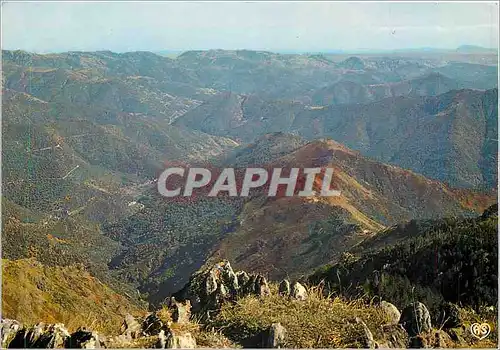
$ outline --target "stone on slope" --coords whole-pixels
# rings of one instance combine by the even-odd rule
[[[399,322],[407,331],[409,336],[413,337],[421,333],[429,332],[432,328],[430,313],[424,303],[416,302],[409,305],[403,309]]]
[[[284,296],[289,296],[291,291],[290,282],[286,279],[284,280],[282,280],[279,285],[279,295]]]
[[[262,297],[271,295],[270,294],[270,289],[268,285],[267,279],[263,276],[262,275],[258,275],[258,276],[255,283],[255,294]]]
[[[257,280],[259,276],[260,275],[254,274],[250,274],[249,277],[247,284],[244,286],[242,286],[241,293],[242,295],[257,294],[256,288]]]
[[[158,335],[158,339],[156,344],[155,345],[156,348],[165,349],[166,347],[167,342],[167,338],[165,334],[165,331],[162,329]]]
[[[281,348],[285,347],[286,341],[286,329],[279,323],[273,323],[264,335],[263,348]]]
[[[121,333],[128,337],[132,339],[136,339],[137,338],[141,335],[142,331],[142,327],[140,323],[131,315],[127,314],[122,324],[121,329]]]
[[[181,323],[188,323],[190,319],[191,315],[191,304],[189,300],[186,300],[184,303],[176,301],[174,297],[173,296],[170,300],[169,309],[173,310],[172,311],[172,319],[174,322]]]
[[[204,294],[208,296],[212,294],[217,290],[218,286],[217,279],[217,275],[216,271],[218,271],[212,269],[208,274],[205,281],[205,289]]]
[[[161,319],[153,312],[146,317],[142,323],[142,334],[147,336],[158,335],[164,326],[164,325]]]
[[[223,283],[226,287],[226,288],[232,297],[236,297],[237,293],[239,289],[239,284],[237,275],[234,272],[229,262],[230,261],[225,260],[220,264],[221,278]]]
[[[63,348],[70,335],[69,333],[63,324],[51,324],[39,323],[32,327],[22,329],[17,332],[14,338],[9,345],[10,348]]]
[[[16,336],[17,332],[21,329],[22,326],[18,321],[10,319],[2,319],[0,322],[0,330],[1,342],[0,344],[1,348],[7,348],[7,347],[12,339]]]
[[[387,316],[389,320],[388,324],[398,324],[399,320],[400,320],[401,314],[397,307],[391,303],[384,301],[383,300],[380,304],[381,309],[382,309]]]
[[[307,299],[308,295],[306,288],[301,284],[299,282],[295,282],[293,285],[291,293],[291,297],[298,300],[302,300],[303,301]]]
[[[194,337],[188,332],[181,334],[177,333],[170,329],[167,335],[166,348],[181,349],[187,349],[196,348],[196,341]]]
[[[236,274],[238,280],[238,284],[240,288],[240,294],[243,287],[247,285],[250,279],[249,275],[244,271],[237,271]]]
[[[96,349],[101,347],[101,343],[98,334],[94,332],[88,330],[84,328],[79,328],[78,330],[71,334],[70,338],[66,341],[65,348],[73,348],[92,349]]]
[[[360,325],[362,329],[362,336],[359,340],[363,348],[371,348],[369,349],[375,348],[375,343],[372,332],[370,330],[365,323],[365,322],[360,319],[360,318],[356,317],[355,322]]]

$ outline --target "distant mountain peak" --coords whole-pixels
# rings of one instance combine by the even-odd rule
[[[456,50],[457,52],[468,53],[494,53],[498,52],[498,49],[494,48],[489,48],[476,45],[460,45]]]
[[[364,60],[359,57],[355,56],[352,56],[337,64],[337,66],[342,68],[354,70],[361,70],[365,69],[366,65]]]

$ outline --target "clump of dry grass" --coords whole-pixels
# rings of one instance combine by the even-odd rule
[[[162,305],[162,306],[157,312],[156,310],[156,314],[160,319],[163,323],[163,324],[167,324],[167,325],[172,323],[172,316],[170,311],[166,305]]]
[[[248,296],[239,300],[234,304],[226,303],[214,323],[218,328],[232,340],[245,344],[246,340],[254,338],[273,323],[279,322],[287,329],[287,347],[300,348],[357,347],[360,335],[360,327],[355,326],[355,318],[358,317],[363,320],[375,335],[380,326],[387,322],[386,316],[379,308],[367,305],[361,301],[348,301],[339,297],[331,298],[323,296],[323,291],[315,288],[309,289],[309,298],[305,301],[299,301],[277,295],[276,286],[272,287],[270,296],[263,298]]]

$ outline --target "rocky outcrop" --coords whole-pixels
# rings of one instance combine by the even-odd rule
[[[139,322],[131,315],[127,314],[122,324],[121,331],[121,333],[133,339],[137,338],[140,336],[141,332],[141,326]]]
[[[161,330],[163,330],[169,326],[163,322],[157,315],[156,313],[151,313],[146,317],[142,323],[142,334],[146,336],[150,336],[157,335],[159,334]]]
[[[158,340],[156,342],[155,347],[158,348],[162,349],[166,348],[167,340],[167,336],[166,338],[165,331],[163,330],[161,330],[158,336]]]
[[[18,321],[9,319],[4,319],[0,322],[0,326],[1,348],[7,348],[7,346],[15,336],[19,330],[22,326]]]
[[[196,343],[195,339],[190,332],[180,333],[170,330],[166,338],[166,348],[179,349],[187,349],[196,348]]]
[[[67,329],[60,323],[50,324],[38,323],[32,327],[19,327],[15,334],[10,333],[10,339],[6,339],[5,346],[11,348],[63,348],[67,343],[69,341],[70,335]],[[7,320],[7,324],[12,324],[11,320]],[[2,324],[4,324],[4,320],[2,320]]]
[[[409,305],[402,311],[401,316],[399,322],[405,329],[408,333],[410,337],[416,336],[421,333],[425,333],[429,332],[432,328],[430,313],[424,303],[416,302]]]
[[[141,319],[136,318],[129,314],[126,315],[121,328],[121,334],[113,336],[104,336],[81,327],[71,335],[63,324],[50,324],[40,323],[31,327],[25,326],[14,320],[5,319],[0,322],[2,348],[79,348],[86,349],[109,348],[134,348],[138,347],[147,348],[196,348],[196,342],[192,334],[182,327],[183,323],[172,322],[161,317],[156,311]],[[176,303],[181,306],[176,310],[183,309],[175,319],[182,321],[189,319],[190,309],[190,304]]]
[[[192,306],[192,312],[208,318],[219,310],[224,301],[233,301],[239,298],[249,295],[255,295],[259,297],[265,297],[271,294],[269,284],[265,276],[260,274],[248,273],[244,271],[240,271],[234,272],[229,261],[223,260],[209,268],[201,270],[193,275],[190,280],[182,290],[173,294],[174,300],[182,300],[184,303],[189,302]],[[308,297],[307,289],[297,281],[291,286],[289,280],[283,280],[279,286],[279,295],[286,296],[298,300],[306,300]]]
[[[65,348],[75,348],[90,349],[94,349],[101,348],[101,344],[99,336],[96,332],[90,331],[84,328],[80,328],[69,337],[64,345]]]
[[[70,334],[63,324],[55,323],[57,324],[51,324],[39,323],[31,327],[24,327],[19,329],[15,334],[11,341],[6,345],[10,348],[62,348],[70,342]]]
[[[97,333],[84,328],[80,328],[71,334],[61,323],[51,324],[39,323],[33,326],[25,326],[14,320],[2,319],[0,323],[0,328],[2,336],[2,348],[71,348],[94,349],[101,348],[105,344],[101,341],[101,337]],[[125,346],[131,342],[124,342],[123,345]]]
[[[270,290],[267,279],[263,275],[257,274],[249,274],[243,271],[234,272],[229,262],[225,260],[216,264],[212,267],[198,272],[193,275],[187,285],[180,291],[172,296],[177,300],[181,300],[185,303],[189,302],[192,306],[192,313],[201,314],[202,317],[210,317],[214,311],[218,310],[224,301],[233,301],[237,298],[247,295],[256,295],[262,297],[270,295]]]
[[[172,312],[172,319],[174,322],[181,323],[188,323],[190,319],[191,315],[191,304],[189,300],[185,301],[184,303],[176,301],[175,297],[171,297],[169,305],[169,308]]]

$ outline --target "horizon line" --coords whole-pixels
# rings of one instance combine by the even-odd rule
[[[57,50],[37,51],[18,48],[14,49],[2,48],[2,51],[22,51],[35,54],[59,54],[71,52],[111,52],[116,53],[145,52],[149,52],[157,54],[166,53],[183,53],[193,51],[242,51],[265,52],[288,54],[347,54],[380,53],[395,53],[417,51],[438,52],[442,51],[462,53],[468,53],[458,51],[462,48],[470,48],[474,50],[495,51],[499,53],[499,47],[488,47],[471,44],[464,44],[459,46],[451,48],[435,47],[419,47],[397,48],[388,49],[376,48],[337,49],[317,49],[313,50],[297,49],[275,49],[263,48],[259,49],[255,48],[202,48],[176,49],[160,49],[138,50],[116,51],[109,49],[104,49],[76,50],[72,49],[64,50]]]

